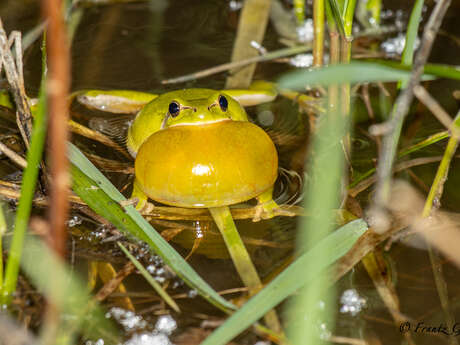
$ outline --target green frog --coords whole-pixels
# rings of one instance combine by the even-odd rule
[[[129,127],[127,138],[127,149],[135,159],[135,180],[132,197],[139,200],[136,208],[141,209],[147,206],[148,198],[172,206],[213,209],[243,202],[253,198],[259,201],[254,221],[273,217],[273,210],[278,207],[272,198],[273,185],[277,177],[278,159],[275,147],[269,136],[259,127],[249,122],[243,106],[272,101],[278,95],[272,83],[257,80],[248,90],[231,90],[219,91],[208,89],[186,89],[169,92],[161,95],[124,90],[108,91],[82,91],[77,97],[79,101],[87,106],[114,113],[139,111]]]
[[[172,206],[195,208],[208,208],[223,236],[237,270],[246,286],[254,288],[260,285],[260,281],[239,236],[228,206],[256,198],[258,203],[253,221],[274,217],[276,213],[292,216],[290,212],[282,211],[272,198],[273,186],[277,178],[278,164],[277,151],[270,137],[259,127],[249,121],[243,106],[272,101],[278,93],[272,83],[260,81],[252,84],[249,90],[235,90],[187,89],[174,91],[159,95],[129,91],[85,91],[76,95],[79,101],[90,107],[112,112],[138,112],[130,125],[127,136],[127,149],[135,159],[135,179],[132,197],[138,199],[136,209],[142,209],[148,205],[148,198]]]

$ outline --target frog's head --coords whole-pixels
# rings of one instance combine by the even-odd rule
[[[179,93],[175,92],[166,95],[168,105],[167,112],[162,124],[162,129],[180,125],[200,125],[229,120],[236,120],[240,119],[242,114],[246,115],[244,110],[237,101],[224,93],[219,91],[207,90],[210,92],[202,92],[205,90],[198,90],[201,92],[195,93],[196,90],[185,90]]]
[[[135,157],[139,148],[148,137],[159,130],[164,130],[170,127],[181,126],[197,126],[209,124],[222,121],[247,121],[247,116],[243,107],[234,99],[224,92],[207,89],[187,89],[166,93],[156,98],[145,106],[138,114],[130,127],[128,132],[127,145],[131,154]]]

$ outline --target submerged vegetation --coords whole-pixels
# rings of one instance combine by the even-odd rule
[[[0,138],[0,151],[5,157],[0,165],[0,291],[0,344],[230,344],[405,343],[411,344],[456,343],[458,249],[458,164],[455,159],[460,135],[460,78],[458,29],[453,23],[460,6],[448,0],[426,3],[422,0],[396,5],[380,0],[331,0],[293,1],[267,0],[182,2],[178,1],[106,0],[43,1],[31,4],[26,0],[0,3],[0,124],[6,131]],[[211,203],[200,198],[211,185],[221,187]],[[26,7],[43,10],[43,18],[19,14]],[[225,123],[246,123],[244,135]],[[212,152],[213,161],[207,166],[201,152]],[[209,137],[195,129],[216,128]],[[199,133],[188,137],[182,128]],[[266,154],[275,143],[277,154]],[[172,127],[181,138],[172,140]],[[185,175],[190,164],[194,176]],[[249,184],[241,184],[247,171]],[[202,177],[214,174],[212,183]],[[197,187],[189,181],[204,181]]]

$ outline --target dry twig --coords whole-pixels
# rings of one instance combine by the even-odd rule
[[[425,27],[419,50],[415,55],[412,74],[406,87],[397,98],[388,127],[390,131],[384,138],[377,170],[378,177],[374,201],[374,205],[371,210],[376,220],[380,219],[384,222],[375,225],[383,231],[386,226],[382,217],[378,217],[384,215],[384,207],[389,199],[390,185],[392,170],[403,120],[407,114],[414,95],[413,92],[415,86],[419,84],[421,77],[435,38],[441,24],[443,18],[450,4],[450,0],[440,0],[437,3]]]

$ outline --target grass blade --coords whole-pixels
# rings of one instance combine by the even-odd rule
[[[447,131],[442,131],[434,134],[426,138],[425,139],[410,146],[402,149],[398,152],[398,158],[400,158],[411,153],[421,150],[421,149],[429,146],[436,143],[449,137],[449,131],[445,130]]]
[[[349,1],[347,0],[344,5],[343,17],[344,21],[344,28],[347,40],[351,40],[352,38],[352,27],[355,10],[356,4],[356,0],[351,0]]]
[[[333,17],[340,34],[344,40],[346,37],[345,28],[341,12],[337,0],[326,0],[329,2]]]
[[[171,269],[191,287],[197,290],[200,295],[214,305],[225,311],[236,308],[231,303],[227,301],[214,291],[193,269],[154,229],[140,214],[134,207],[129,206],[124,209],[117,203],[126,199],[110,182],[74,145],[69,143],[69,158],[73,165],[72,167],[73,189],[94,211],[108,220],[120,230],[127,234],[132,235],[146,242],[154,252],[160,256]]]
[[[326,66],[320,69],[310,70],[297,70],[286,74],[279,79],[279,88],[304,89],[305,85],[317,85],[326,86],[336,84],[338,80],[344,83],[375,82],[390,82],[402,80],[408,80],[412,66],[403,65],[398,62],[379,60],[358,61],[353,61],[348,64],[342,64]],[[460,67],[454,66],[435,64],[427,64],[425,67],[425,78],[432,78],[433,76],[460,80]]]
[[[406,148],[401,149],[398,153],[397,157],[400,158],[405,156],[411,153],[416,152],[424,148],[436,143],[449,137],[450,135],[448,131],[441,131],[430,136],[425,139]],[[375,173],[376,168],[371,168],[363,174],[356,176],[352,183],[349,184],[348,188],[350,189],[356,186],[363,180]]]
[[[306,85],[317,85],[326,86],[336,84],[338,80],[345,83],[372,82],[380,81],[385,82],[397,81],[409,78],[411,72],[371,62],[363,63],[352,62],[348,64],[342,64],[332,65],[314,70],[297,70],[286,74],[279,79],[279,88],[304,89]]]
[[[116,332],[113,326],[106,318],[102,310],[92,301],[88,290],[83,281],[79,280],[65,264],[45,244],[29,236],[25,242],[24,249],[25,249],[21,267],[40,292],[44,294],[48,301],[59,308],[67,316],[60,319],[59,332],[60,338],[64,338],[70,340],[76,336],[78,332],[83,331],[86,337],[96,338],[104,336],[107,343],[118,343],[115,338]],[[53,271],[53,279],[49,280],[49,272]]]
[[[134,265],[141,273],[142,275],[164,301],[175,311],[179,313],[180,311],[179,307],[175,302],[168,294],[160,285],[150,274],[134,256],[119,242],[117,242],[118,245]]]
[[[2,291],[3,273],[3,248],[2,243],[3,237],[7,230],[7,227],[4,212],[3,204],[1,202],[0,205],[0,295]]]
[[[424,72],[426,75],[430,75],[443,78],[447,78],[451,79],[460,80],[460,66],[455,65],[435,64],[428,64],[430,63],[424,65]],[[405,64],[401,62],[397,61],[377,59],[367,59],[362,62],[373,62],[382,65],[401,70],[412,71],[412,64]]]
[[[356,220],[345,225],[318,243],[318,245],[302,255],[268,285],[236,312],[220,327],[205,340],[201,345],[223,345],[225,344],[260,318],[269,310],[273,308],[287,297],[303,286],[314,280],[319,273],[342,256],[346,254],[356,241],[367,229],[367,224],[362,220]],[[323,253],[329,253],[327,260],[318,265],[316,258]]]
[[[413,62],[413,58],[415,46],[415,40],[416,40],[422,12],[424,0],[416,0],[416,1],[412,10],[408,25],[405,44],[401,58],[401,63],[407,65],[411,65]]]
[[[46,75],[46,64],[45,43],[43,46],[43,68],[39,99],[37,110],[34,117],[34,122],[29,149],[26,156],[27,166],[24,170],[21,188],[21,194],[15,219],[14,232],[9,252],[3,286],[1,299],[3,303],[8,303],[11,299],[11,295],[16,288],[20,262],[23,250],[23,244],[27,228],[32,206],[32,202],[37,182],[39,170],[39,166],[42,156],[45,140],[47,126],[45,81]]]

